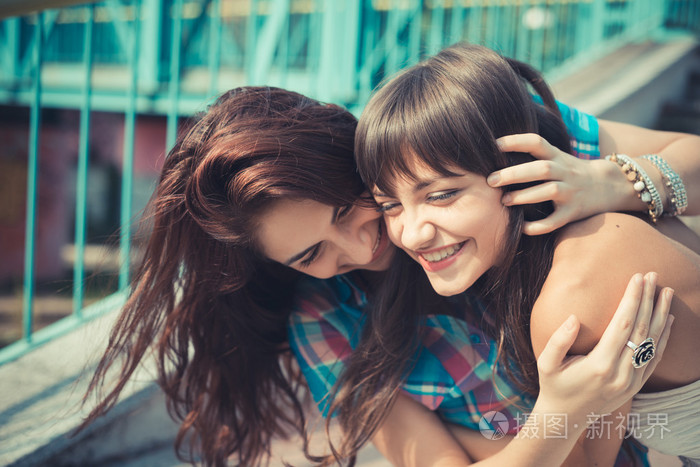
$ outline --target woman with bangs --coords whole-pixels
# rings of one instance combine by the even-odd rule
[[[533,160],[519,148],[540,148],[529,152],[570,151],[567,133],[550,91],[532,68],[482,47],[458,44],[392,78],[374,94],[361,116],[356,135],[356,160],[360,173],[384,215],[390,239],[406,253],[395,257],[368,319],[367,327],[342,380],[348,390],[339,392],[331,409],[345,415],[346,445],[361,437],[363,429],[355,420],[373,420],[390,398],[382,388],[407,374],[413,349],[403,351],[400,342],[419,342],[426,307],[436,299],[420,289],[427,285],[443,297],[459,297],[469,290],[483,300],[487,310],[480,318],[483,326],[498,342],[499,360],[511,380],[526,394],[543,395],[551,390],[540,379],[550,371],[535,360],[546,354],[544,345],[561,324],[580,322],[580,331],[571,348],[572,355],[584,355],[604,340],[611,307],[624,293],[628,277],[638,271],[655,270],[647,277],[660,297],[675,291],[671,311],[676,321],[665,356],[639,393],[607,414],[570,411],[562,423],[566,436],[542,458],[534,455],[523,434],[485,463],[519,462],[525,465],[612,465],[627,430],[641,442],[667,454],[679,455],[686,465],[700,465],[700,434],[694,421],[700,413],[700,368],[694,343],[700,329],[700,239],[674,218],[659,220],[664,202],[644,168],[623,154],[610,155],[608,166],[624,175],[648,211],[648,219],[617,213],[600,214],[568,225],[556,232],[538,236],[523,235],[523,224],[548,216],[554,207],[548,202],[525,206],[503,206],[504,191],[486,182],[492,172]],[[653,356],[656,336],[645,329],[631,335],[626,345],[630,368],[642,368]],[[667,179],[671,198],[665,202],[674,215],[682,211],[684,186],[674,176],[672,169],[658,154],[647,156]],[[544,430],[547,413],[535,404],[532,415],[521,428],[528,435]],[[533,103],[526,84],[532,84],[544,104]]]
[[[338,106],[321,103],[292,92],[266,86],[232,89],[190,123],[168,155],[145,219],[152,225],[130,294],[91,382],[89,394],[107,390],[84,424],[88,424],[113,406],[135,369],[152,350],[158,365],[158,381],[166,395],[171,413],[182,422],[175,448],[184,459],[222,466],[231,461],[244,465],[258,465],[269,459],[272,440],[290,433],[300,433],[309,459],[324,460],[309,453],[303,397],[306,385],[326,413],[338,378],[354,356],[354,348],[375,303],[375,294],[395,253],[381,216],[358,175],[353,158],[356,118]],[[382,452],[392,460],[407,447],[428,453],[439,443],[452,443],[456,435],[475,459],[493,450],[493,443],[445,421],[478,428],[480,416],[490,410],[507,410],[520,399],[520,392],[498,373],[493,376],[493,339],[482,331],[483,322],[465,311],[482,306],[467,294],[452,302],[434,299],[435,318],[428,324],[436,339],[419,343],[409,381],[395,379],[388,391],[401,394],[384,418],[361,428],[365,441],[337,454],[340,459],[352,458],[356,447],[372,437],[391,436],[395,445],[380,444]],[[639,371],[630,371],[624,346],[627,335],[645,328],[656,337],[669,330],[666,319],[670,297],[662,296],[655,307],[648,281],[632,280],[628,294],[610,310],[618,309],[608,340],[584,358],[563,359],[578,327],[563,327],[552,340],[548,358],[539,358],[550,370],[542,384],[552,390],[539,396],[551,406],[568,410],[599,410],[618,405],[639,389],[656,362]],[[579,216],[634,204],[635,194],[627,192],[626,181],[600,175],[594,162],[581,161],[552,148],[540,155],[556,173],[558,192],[543,195],[558,203],[552,216],[532,224],[532,233],[552,229]],[[675,148],[667,158],[679,167],[687,150],[676,144],[694,137],[635,129],[632,134],[651,148]],[[497,172],[503,183],[541,178],[548,170],[526,165]],[[420,439],[394,422],[417,411],[431,436]],[[601,122],[601,147],[616,146],[617,124]],[[700,177],[700,162],[690,161],[682,172],[687,181]],[[473,385],[447,388],[444,377],[451,370],[450,377],[476,381]],[[514,192],[516,204],[543,194],[527,190]],[[549,440],[529,445],[538,453],[549,449]],[[573,117],[568,124],[573,134],[582,128]],[[578,136],[574,138],[584,147],[590,142]],[[613,200],[600,193],[620,193]],[[434,351],[444,343],[448,352]],[[116,382],[107,376],[116,369]],[[561,107],[575,117],[575,110]]]

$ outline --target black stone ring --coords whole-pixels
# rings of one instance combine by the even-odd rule
[[[655,356],[655,346],[652,338],[647,338],[638,345],[637,345],[630,341],[626,344],[629,348],[633,350],[633,359],[632,363],[635,368],[641,368],[650,362]]]

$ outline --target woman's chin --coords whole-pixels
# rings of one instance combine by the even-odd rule
[[[432,278],[429,276],[430,283],[437,294],[448,297],[456,295],[461,293],[467,290],[469,286],[448,281],[441,280],[438,278]]]

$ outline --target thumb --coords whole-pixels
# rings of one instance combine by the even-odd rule
[[[580,323],[577,317],[572,314],[567,319],[552,335],[549,339],[544,349],[538,359],[538,367],[539,371],[544,373],[551,372],[560,367],[569,350],[573,344],[578,334]]]

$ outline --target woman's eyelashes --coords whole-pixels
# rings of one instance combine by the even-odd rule
[[[350,205],[343,206],[337,209],[335,217],[334,222],[337,222],[350,214],[354,206],[354,204],[348,204]]]
[[[323,244],[319,243],[310,251],[305,259],[299,262],[300,268],[306,268],[309,266],[320,256]],[[349,216],[354,207],[354,204],[349,204],[344,206],[343,206],[336,209],[334,214],[333,223],[337,223]]]
[[[321,246],[320,244],[317,244],[309,253],[306,259],[300,261],[300,267],[305,268],[312,264],[317,257],[318,257],[320,252]]]
[[[459,190],[451,190],[449,191],[440,192],[436,193],[432,193],[427,197],[428,201],[442,201],[447,200],[453,197],[457,194]]]
[[[383,214],[388,212],[392,210],[394,208],[400,205],[399,203],[379,203],[378,207],[375,209],[379,212]]]
[[[428,203],[443,204],[448,204],[446,203],[440,203],[444,201],[451,200],[454,196],[458,194],[460,190],[450,190],[448,191],[444,191],[431,193],[426,196],[426,200]],[[377,211],[383,213],[390,213],[396,209],[401,204],[397,202],[384,202],[379,204]]]

